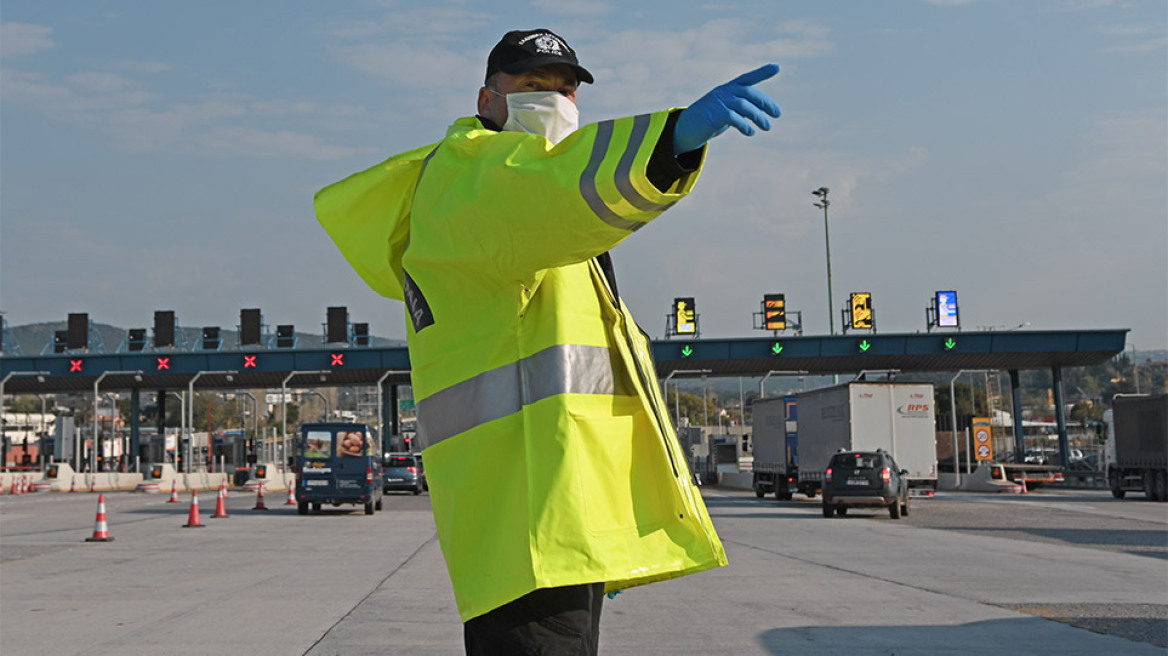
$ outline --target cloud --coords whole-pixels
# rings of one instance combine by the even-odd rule
[[[13,57],[29,55],[46,50],[54,48],[56,44],[50,39],[53,31],[51,27],[22,23],[5,22],[0,24],[0,57]]]
[[[192,140],[200,152],[218,157],[266,157],[326,161],[342,159],[358,154],[377,153],[375,148],[350,148],[334,146],[313,135],[288,131],[270,132],[247,128],[232,127],[216,129],[198,136]]]
[[[642,111],[644,107],[688,104],[698,95],[707,91],[712,83],[726,81],[765,62],[785,63],[798,59],[829,56],[837,50],[827,27],[810,20],[796,20],[780,23],[772,27],[761,27],[739,19],[716,19],[689,30],[675,31],[632,30],[598,34],[598,40],[577,47],[583,62],[604,85],[598,85],[595,102],[596,108],[619,112]],[[629,107],[630,98],[636,101],[639,107]]]
[[[172,69],[171,65],[165,62],[147,61],[123,60],[117,60],[112,62],[112,66],[128,72],[153,74],[166,72]]]
[[[0,70],[0,83],[4,89],[4,102],[39,110],[57,120],[114,138],[121,148],[133,151],[158,151],[170,148],[202,156],[295,157],[326,161],[367,153],[370,149],[336,146],[307,130],[333,131],[369,127],[372,120],[364,109],[349,105],[331,105],[308,101],[242,98],[221,99],[211,98],[195,102],[171,102],[147,89],[133,77],[105,71],[81,71],[57,79],[41,74],[5,68]],[[263,129],[246,124],[256,121],[279,124],[286,129]],[[148,72],[165,72],[165,64],[142,66]]]
[[[532,3],[535,8],[551,14],[573,16],[597,16],[611,13],[615,11],[614,7],[606,3],[584,0],[578,0],[566,3],[559,0],[536,0]]]

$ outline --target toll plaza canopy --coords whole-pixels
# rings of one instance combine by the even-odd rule
[[[782,371],[812,374],[842,374],[876,370],[929,371],[1060,369],[1104,363],[1124,350],[1127,329],[1090,330],[947,332],[900,334],[854,334],[830,336],[776,336],[747,338],[655,340],[652,344],[658,377],[716,376],[760,376]],[[76,352],[34,356],[7,356],[0,359],[0,373],[5,394],[93,392],[96,382],[102,391],[185,389],[193,382],[196,389],[293,388],[409,384],[409,359],[406,347],[352,347],[340,344],[308,348],[256,348],[227,351],[150,350],[120,353]]]

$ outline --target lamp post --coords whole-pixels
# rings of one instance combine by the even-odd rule
[[[961,476],[957,445],[957,416],[955,408],[955,380],[965,373],[983,373],[990,370],[958,370],[949,383],[952,429],[951,439],[953,451],[953,458],[955,478],[955,486],[960,486],[961,482]],[[970,469],[970,452],[971,446],[967,438],[967,469]],[[1020,409],[1015,408],[1015,412],[1020,412]]]
[[[688,370],[672,370],[662,383],[663,393],[667,402],[668,382],[677,374],[700,374],[704,375],[712,372],[712,370],[706,369],[692,369]],[[675,408],[676,412],[675,425],[675,429],[680,426],[680,414],[679,391],[679,385],[675,383]]]
[[[828,222],[828,208],[830,204],[828,197],[829,189],[826,187],[821,187],[811,193],[820,198],[820,202],[813,203],[815,206],[823,209],[824,217],[827,271],[828,308],[829,326],[829,334],[834,336],[834,309],[832,289],[831,256],[830,258],[830,240]]]
[[[98,416],[99,388],[100,384],[104,378],[110,375],[134,375],[136,381],[141,381],[142,370],[130,371],[107,371],[100,374],[94,381],[93,393],[94,397],[93,404],[92,431],[92,446],[90,454],[90,469],[91,475],[95,475],[97,471],[96,464],[96,453],[98,446]]]
[[[36,376],[39,382],[43,383],[45,377],[51,374],[46,371],[11,371],[0,380],[0,469],[7,467],[7,438],[3,432],[3,407],[4,387],[8,380],[17,376]]]
[[[1134,344],[1130,344],[1132,351],[1132,362],[1133,374],[1135,381],[1135,393],[1140,395],[1140,383],[1138,366],[1136,358],[1136,348]]]
[[[330,403],[326,397],[321,393],[315,390],[309,390],[309,393],[315,395],[321,399],[324,403],[325,407],[325,421],[328,421],[331,415]]]
[[[765,398],[765,391],[764,387],[767,380],[773,375],[792,375],[805,376],[810,372],[803,370],[792,370],[788,371],[780,370],[771,370],[766,373],[764,377],[760,380],[759,387],[759,398]]]
[[[316,370],[314,371],[291,371],[283,380],[281,386],[282,444],[281,462],[286,466],[287,460],[287,436],[286,413],[287,383],[294,377],[298,375],[319,375],[322,383],[331,371],[327,370]]]
[[[178,457],[186,431],[186,398],[183,393],[171,391],[167,393],[174,396],[180,400],[180,432],[177,439],[174,457],[174,462],[177,472],[178,464]],[[165,434],[163,438],[165,441]]]
[[[197,380],[204,375],[226,375],[228,383],[233,381],[233,375],[238,372],[235,370],[222,370],[220,371],[198,371],[188,382],[188,393],[189,403],[187,404],[188,420],[187,424],[190,427],[191,435],[188,441],[186,456],[186,462],[184,469],[188,471],[192,469],[193,463],[194,411],[195,400],[194,389],[194,385]]]
[[[254,394],[245,390],[240,390],[239,393],[250,398],[252,403],[253,423],[253,438],[251,451],[253,455],[257,452],[256,443],[259,439],[258,426],[258,402]],[[246,416],[242,418],[245,423]],[[246,427],[244,426],[245,431],[246,433]]]

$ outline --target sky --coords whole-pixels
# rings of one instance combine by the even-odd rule
[[[299,332],[321,333],[328,306],[341,306],[380,337],[405,338],[402,306],[367,289],[316,222],[311,203],[316,190],[400,152],[440,140],[453,119],[473,114],[488,52],[506,30],[546,27],[565,37],[597,80],[578,93],[582,124],[689,104],[717,85],[767,62],[779,63],[782,73],[760,85],[784,110],[771,130],[747,139],[731,131],[713,140],[694,193],[612,251],[621,294],[650,336],[661,338],[673,298],[695,297],[704,338],[762,336],[753,326],[764,293],[782,293],[810,336],[829,333],[825,220],[811,191],[827,186],[834,324],[850,292],[871,292],[878,333],[921,333],[934,291],[957,290],[962,331],[1129,328],[1129,348],[1168,349],[1168,4],[1160,0],[892,0],[681,2],[674,0],[331,2],[280,0],[173,2],[4,0],[0,13],[0,310],[10,325],[63,320],[74,311],[120,327],[151,327],[154,310],[175,310],[180,325],[236,327],[241,308],[262,308],[265,325],[294,324]]]

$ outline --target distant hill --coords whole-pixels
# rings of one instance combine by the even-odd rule
[[[8,327],[9,334],[5,336],[6,346],[12,347],[7,342],[14,339],[19,348],[19,355],[32,356],[51,351],[55,332],[67,329],[67,321],[28,324]],[[113,353],[126,349],[128,329],[105,324],[94,323],[95,335],[91,335],[90,349],[94,352]],[[189,347],[198,351],[202,337],[202,327],[181,327],[181,333]],[[324,345],[324,337],[320,334],[296,332],[298,346],[305,349]],[[238,331],[220,329],[220,350],[236,350],[239,342]],[[405,341],[371,336],[371,345],[377,347],[405,346]],[[16,350],[5,351],[5,355],[17,355]],[[151,331],[147,328],[147,341],[151,340]],[[176,333],[176,342],[182,341]]]

